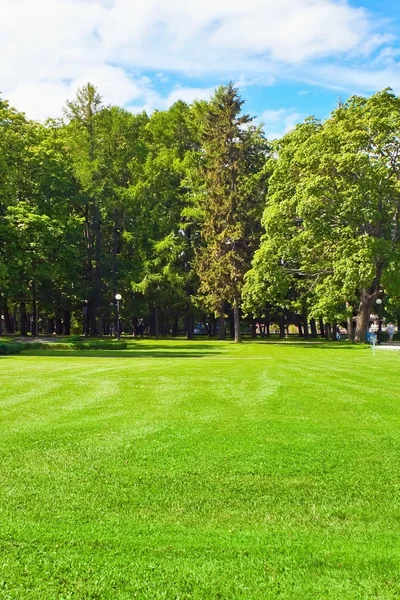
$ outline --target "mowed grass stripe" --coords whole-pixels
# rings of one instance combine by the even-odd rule
[[[368,349],[336,344],[302,345],[205,343],[155,342],[143,340],[117,356],[76,354],[44,356],[42,352],[2,360],[0,496],[1,550],[0,598],[75,598],[395,598],[399,596],[400,548],[399,544],[400,504],[399,460],[400,430],[399,356],[385,352],[373,357]]]

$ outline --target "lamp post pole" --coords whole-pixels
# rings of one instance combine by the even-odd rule
[[[121,294],[117,293],[115,296],[116,302],[117,302],[116,306],[117,310],[117,338],[119,341],[121,332],[120,327],[120,301],[122,298]]]

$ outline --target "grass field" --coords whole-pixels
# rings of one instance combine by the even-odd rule
[[[148,599],[383,599],[400,597],[400,352],[378,352],[373,357],[369,348],[341,344],[252,343],[137,341],[127,351],[103,352],[34,351],[20,356],[0,357],[0,484],[0,599],[108,599],[113,600]]]

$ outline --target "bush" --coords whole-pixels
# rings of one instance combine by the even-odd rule
[[[381,331],[380,336],[381,342],[386,343],[390,342],[389,341],[389,336],[387,332],[385,331]],[[393,341],[396,342],[400,341],[400,333],[398,332],[396,333],[395,333],[393,337]]]
[[[84,350],[125,350],[127,347],[127,343],[119,341],[120,342],[102,341],[81,341],[71,344],[73,349]]]
[[[5,343],[0,343],[0,355],[5,355],[20,354],[24,348],[24,344],[18,342],[14,343],[10,343],[4,342]]]
[[[77,350],[124,350],[128,347],[126,342],[96,341],[79,341],[75,342],[71,341],[72,342],[39,342],[25,343],[21,344],[23,351],[36,350],[68,350],[72,351]]]

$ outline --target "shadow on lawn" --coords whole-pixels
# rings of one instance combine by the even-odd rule
[[[364,347],[366,350],[370,347],[367,345],[359,344],[355,344],[348,342],[318,341],[307,341],[309,342],[299,341],[300,342],[282,340],[278,341],[259,340],[257,343],[261,344],[264,346],[279,346],[284,347],[288,346],[293,347],[298,347],[312,349],[341,350],[353,350],[358,349]]]
[[[198,358],[222,354],[217,350],[207,350],[203,352],[198,351],[192,352],[191,351],[183,352],[178,350],[170,349],[167,351],[163,350],[159,351],[152,349],[148,349],[144,349],[119,351],[107,350],[55,350],[27,350],[23,352],[23,356],[48,357],[68,357],[91,358],[179,358]]]

